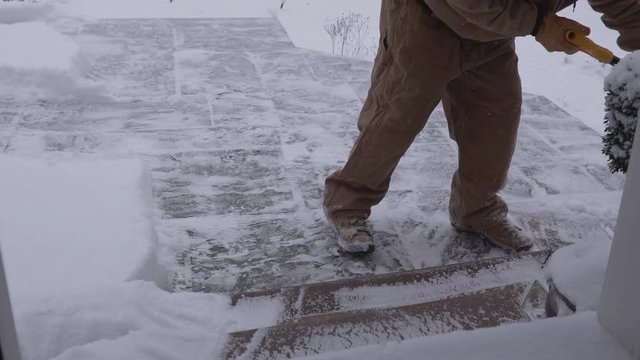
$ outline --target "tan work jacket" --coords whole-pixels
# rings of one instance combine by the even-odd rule
[[[538,19],[538,7],[535,0],[424,0],[438,18],[446,24],[461,37],[484,42],[528,35],[532,33]],[[623,32],[632,29],[640,34],[640,5],[637,0],[589,0],[590,5],[597,11],[603,13],[602,20],[607,27]],[[546,0],[544,5],[545,13],[555,13],[574,3],[574,0]]]

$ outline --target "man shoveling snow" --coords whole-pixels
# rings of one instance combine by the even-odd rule
[[[504,187],[515,147],[521,108],[521,88],[514,42],[514,37],[532,35],[550,52],[576,53],[579,49],[565,37],[568,30],[581,38],[589,34],[589,29],[572,20],[557,16],[557,12],[575,3],[571,0],[476,1],[472,0],[382,0],[381,36],[372,76],[372,84],[358,122],[360,134],[343,169],[329,176],[326,181],[324,206],[328,219],[336,230],[339,246],[348,253],[368,253],[375,247],[367,221],[372,208],[382,200],[388,190],[393,171],[438,104],[442,100],[452,139],[459,145],[459,165],[453,178],[449,210],[451,223],[457,230],[477,234],[499,247],[517,251],[527,251],[533,244],[508,217],[508,206],[497,193]],[[640,49],[640,4],[634,0],[588,0],[593,9],[604,14],[602,21],[609,27],[619,32],[618,44],[625,50]]]

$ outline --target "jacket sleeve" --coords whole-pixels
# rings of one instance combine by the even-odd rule
[[[632,28],[640,28],[640,5],[637,0],[588,0],[593,9],[604,14],[602,17],[603,22],[609,27],[616,30]]]
[[[486,0],[482,1],[474,0],[447,0],[452,9],[470,22],[484,29],[501,35],[507,38],[529,35],[534,29],[538,20],[539,7],[534,0],[521,0],[517,1],[509,0]]]
[[[618,31],[620,35],[618,39],[618,43],[620,47],[626,50],[631,51],[640,49],[640,3],[636,0],[588,0],[594,10],[603,13],[602,20],[605,25],[610,28]]]

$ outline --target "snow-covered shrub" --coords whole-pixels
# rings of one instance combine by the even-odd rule
[[[640,107],[640,52],[634,52],[626,57],[615,67],[605,81],[606,101],[605,134],[603,138],[604,147],[602,152],[608,156],[609,167],[612,172],[619,172],[626,173],[628,165],[635,132],[638,121],[638,111]]]

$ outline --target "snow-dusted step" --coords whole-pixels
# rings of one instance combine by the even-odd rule
[[[531,317],[526,310],[530,306],[523,303],[541,303],[540,299],[544,292],[537,284],[533,286],[526,282],[522,282],[479,291],[447,299],[381,309],[356,309],[305,316],[284,322],[273,327],[243,331],[230,334],[224,355],[226,359],[244,358],[249,359],[264,359],[287,358],[324,353],[373,344],[380,344],[455,331],[497,326],[509,323],[530,321]],[[389,292],[395,292],[395,289],[385,289]]]
[[[379,275],[367,276],[328,282],[239,294],[233,297],[233,304],[261,297],[278,297],[282,299],[285,308],[283,320],[323,313],[364,309],[395,307],[445,299],[494,287],[504,286],[518,282],[542,280],[542,266],[549,254],[548,250],[524,254],[518,254],[502,257],[416,270]]]
[[[283,310],[279,323],[269,327],[230,333],[224,356],[229,360],[241,357],[254,359],[291,357],[321,353],[371,344],[377,344],[461,330],[469,330],[544,317],[544,307],[547,291],[541,284],[543,277],[542,268],[549,255],[548,250],[475,261],[381,275],[372,275],[342,280],[240,294],[233,297],[233,305],[248,303],[261,298],[271,298],[282,302]]]

